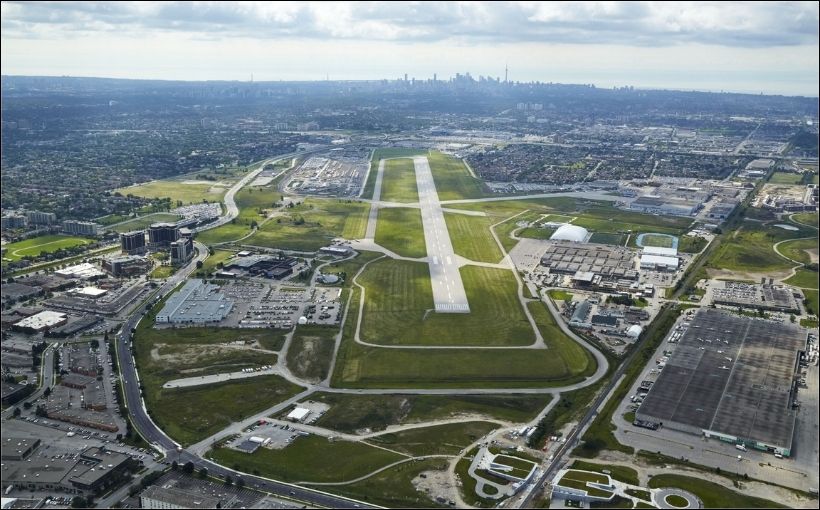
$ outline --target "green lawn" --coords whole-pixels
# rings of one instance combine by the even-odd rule
[[[784,255],[789,258],[808,265],[811,261],[811,257],[805,250],[813,250],[817,251],[818,247],[818,241],[817,237],[812,239],[803,239],[786,242],[778,246],[778,250]]]
[[[487,422],[476,421],[472,422],[456,423],[413,429],[392,433],[387,433],[367,440],[370,443],[414,456],[433,455],[458,455],[460,451],[491,431],[497,429],[499,425]]]
[[[794,276],[784,281],[784,283],[802,288],[817,289],[818,287],[818,272],[807,270],[809,269],[801,268],[797,270]]]
[[[708,242],[705,238],[697,236],[681,236],[679,239],[678,251],[681,253],[699,253],[707,246]]]
[[[473,178],[462,161],[452,157],[436,151],[431,151],[428,156],[429,161],[439,199],[444,200],[451,200],[477,198],[485,196],[480,179]]]
[[[571,466],[573,468],[581,470],[590,471],[601,472],[605,470],[609,471],[609,476],[614,479],[631,485],[640,485],[638,474],[636,470],[625,466],[598,464],[579,460],[575,460]]]
[[[214,253],[208,256],[203,263],[202,269],[198,270],[198,274],[200,271],[203,275],[207,275],[216,270],[220,264],[223,264],[229,260],[235,255],[234,251],[216,249]]]
[[[754,497],[728,489],[722,485],[697,478],[679,475],[662,474],[653,476],[649,482],[649,488],[658,488],[667,487],[683,489],[692,493],[699,497],[706,508],[788,508],[773,501]]]
[[[330,441],[320,436],[311,436],[297,438],[286,448],[279,450],[260,448],[252,454],[226,448],[218,448],[211,451],[207,456],[222,465],[245,472],[288,482],[340,482],[355,479],[404,458],[404,456],[358,442],[338,440]]]
[[[820,315],[820,304],[818,301],[818,290],[811,290],[803,289],[803,293],[807,302],[806,306],[807,310],[810,314],[816,315]]]
[[[332,407],[317,421],[316,425],[341,432],[354,433],[359,430],[368,429],[375,431],[382,430],[390,425],[394,425],[427,421],[465,415],[479,415],[519,423],[529,421],[539,413],[551,400],[551,395],[506,395],[502,396],[486,395],[445,396],[429,395],[364,395],[329,393],[319,393],[311,396],[312,400],[324,402]]]
[[[362,192],[361,197],[366,198],[372,198],[374,191],[379,163],[380,159],[395,158],[410,157],[418,155],[426,155],[428,151],[425,149],[403,148],[376,148],[373,153],[370,164],[370,171]]]
[[[420,208],[380,208],[378,212],[378,220],[375,237],[376,243],[402,256],[418,258],[427,256],[427,252]]]
[[[710,267],[738,271],[747,271],[758,272],[785,270],[791,268],[794,264],[780,257],[773,249],[773,244],[786,239],[804,237],[811,234],[806,226],[797,231],[790,231],[775,227],[745,221],[735,234],[728,234],[719,247],[715,250],[707,264]]]
[[[150,274],[150,278],[155,279],[163,279],[167,278],[171,276],[175,273],[177,268],[172,266],[164,265],[160,265],[153,269]]]
[[[323,267],[321,271],[326,274],[335,274],[342,278],[343,282],[335,284],[349,287],[353,285],[352,280],[355,275],[364,264],[370,261],[383,256],[380,252],[362,251],[353,259],[335,262]]]
[[[474,261],[496,263],[501,260],[502,254],[490,231],[490,225],[494,222],[488,217],[472,216],[456,213],[444,213],[445,219],[454,251],[457,254]]]
[[[554,387],[578,382],[594,371],[596,365],[568,366],[560,347],[551,349],[505,349],[483,350],[457,349],[388,349],[363,346],[352,341],[356,321],[348,320],[344,329],[342,342],[332,380],[334,386],[356,388],[487,388]],[[353,292],[349,317],[355,317],[358,312],[360,291],[357,287]]]
[[[170,198],[173,204],[179,201],[184,205],[206,202],[220,202],[229,188],[215,183],[184,183],[188,181],[195,181],[195,179],[178,180],[174,179],[158,180],[114,190],[125,196],[132,195],[150,199],[155,198]]]
[[[613,245],[618,246],[623,246],[626,240],[626,234],[596,232],[595,232],[591,236],[589,240],[590,243],[596,243]]]
[[[174,223],[180,220],[181,216],[175,214],[165,213],[157,213],[136,218],[121,224],[109,228],[109,230],[119,233],[145,229],[154,223],[161,222],[170,222]]]
[[[564,290],[552,289],[548,291],[549,298],[550,296],[554,301],[558,302],[565,301],[569,299],[571,300],[573,295],[569,292]]]
[[[197,240],[206,244],[213,244],[232,241],[251,233],[251,223],[255,221],[260,224],[266,217],[265,211],[275,210],[274,204],[281,202],[282,194],[274,188],[262,188],[246,186],[235,195],[235,200],[240,213],[231,223],[197,234]]]
[[[260,227],[258,231],[244,242],[244,244],[275,248],[303,251],[315,251],[331,242],[333,238],[342,237],[348,239],[356,239],[364,237],[370,207],[367,203],[329,199],[309,198],[296,207],[286,208],[286,213],[283,217],[272,219]]]
[[[799,223],[807,225],[813,225],[816,229],[818,226],[818,220],[819,214],[815,212],[816,213],[797,213],[791,216],[791,218]]]
[[[4,245],[6,251],[3,259],[9,261],[16,261],[21,259],[26,256],[30,256],[34,257],[39,256],[42,252],[49,253],[53,253],[63,249],[71,248],[96,242],[92,239],[74,236],[62,235],[44,235]]]
[[[797,173],[781,172],[774,172],[770,178],[769,182],[775,184],[799,184],[802,180],[802,175]]]
[[[385,201],[404,202],[418,202],[419,198],[417,188],[413,160],[408,158],[386,160],[382,184],[381,196],[381,200]]]
[[[642,241],[643,246],[650,247],[655,247],[672,248],[674,239],[666,236],[648,234],[643,236]]]
[[[308,325],[298,325],[296,329],[286,356],[288,368],[295,376],[315,382],[319,382],[327,376],[330,366],[335,344],[334,339],[340,328],[334,326]]]
[[[518,237],[535,239],[548,240],[554,234],[556,229],[551,228],[539,227],[526,227],[519,231],[517,234]]]
[[[367,342],[392,345],[528,345],[534,340],[532,329],[517,298],[517,285],[512,273],[507,270],[468,266],[462,267],[460,271],[471,310],[469,314],[428,313],[434,306],[427,264],[400,260],[383,260],[371,264],[358,280],[367,289],[361,337]]]
[[[426,494],[416,489],[412,482],[416,478],[423,472],[439,471],[444,472],[447,468],[447,459],[426,459],[406,462],[390,468],[356,483],[330,487],[324,486],[315,486],[319,490],[330,492],[387,508],[413,508],[440,507],[445,506],[439,504],[434,501],[435,494]]]

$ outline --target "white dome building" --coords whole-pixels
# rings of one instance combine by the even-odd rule
[[[579,226],[568,224],[564,224],[556,230],[550,238],[550,240],[563,240],[581,243],[586,242],[589,237],[589,232],[584,228]]]
[[[631,338],[636,339],[637,339],[642,332],[642,330],[641,326],[637,325],[633,325],[627,330],[626,335]]]

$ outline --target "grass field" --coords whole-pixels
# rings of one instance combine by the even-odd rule
[[[807,225],[811,225],[817,228],[818,226],[818,221],[819,213],[797,213],[791,216],[791,218],[799,223]]]
[[[352,280],[355,275],[364,264],[379,257],[383,256],[380,252],[362,251],[357,256],[352,259],[329,264],[320,270],[324,273],[339,275],[344,281],[340,284],[345,287],[349,287],[353,285]]]
[[[526,345],[534,340],[533,332],[517,298],[517,285],[512,273],[506,270],[469,266],[460,269],[471,311],[469,314],[440,314],[429,312],[434,307],[427,264],[396,260],[385,260],[372,263],[358,280],[367,289],[361,337],[364,341],[386,345]]]
[[[206,202],[220,202],[228,189],[228,186],[220,186],[215,183],[186,183],[182,180],[158,180],[114,190],[125,196],[132,195],[150,199],[155,198],[170,198],[173,204],[179,201],[184,205]]]
[[[799,268],[794,276],[784,281],[787,284],[803,288],[818,289],[818,272],[808,270],[804,268]]]
[[[361,443],[339,440],[331,441],[319,436],[299,437],[286,448],[279,450],[260,448],[252,454],[225,448],[219,448],[211,451],[207,456],[213,460],[228,467],[242,471],[289,482],[340,482],[355,479],[386,465],[402,459],[401,455]]]
[[[418,202],[419,198],[417,188],[413,160],[408,158],[403,158],[386,161],[382,184],[381,196],[381,200],[385,201],[404,202]]]
[[[805,250],[818,250],[818,241],[817,237],[812,239],[803,239],[786,242],[778,246],[778,250],[784,255],[789,258],[805,264],[811,263],[811,257]]]
[[[596,243],[613,245],[618,246],[623,246],[626,241],[627,236],[626,234],[610,233],[606,233],[596,232],[591,235],[589,242],[592,243]]]
[[[440,200],[452,200],[474,198],[480,198],[485,196],[480,180],[472,177],[462,161],[436,151],[431,151],[428,157],[438,196]]]
[[[811,290],[803,289],[803,293],[805,297],[807,311],[811,314],[820,316],[820,303],[818,299],[818,290]]]
[[[274,204],[281,201],[282,194],[272,187],[261,188],[255,187],[245,187],[235,194],[235,200],[240,213],[232,222],[214,229],[210,229],[197,235],[197,240],[206,244],[212,244],[231,241],[241,238],[251,232],[251,224],[254,220],[258,223],[264,220],[265,216],[264,211],[274,209]]]
[[[715,251],[707,264],[710,267],[738,271],[766,272],[789,269],[794,264],[780,257],[772,248],[775,243],[783,240],[808,236],[815,231],[802,227],[797,231],[789,231],[776,227],[750,222],[744,222],[740,228],[733,234],[727,236]]]
[[[699,253],[707,246],[708,242],[705,238],[697,236],[681,236],[679,239],[678,251],[681,253]]]
[[[370,166],[370,171],[362,192],[361,197],[366,198],[372,198],[374,191],[379,163],[380,159],[410,157],[418,155],[425,155],[429,152],[425,149],[399,148],[376,148],[372,156]]]
[[[317,489],[352,498],[372,504],[388,508],[430,508],[447,506],[438,504],[429,496],[422,492],[417,490],[412,481],[423,472],[439,471],[444,472],[447,468],[447,461],[443,459],[428,459],[402,463],[356,483],[336,486],[330,488],[317,485]]]
[[[419,422],[465,415],[480,415],[520,423],[533,419],[551,400],[551,395],[459,396],[414,395],[363,395],[328,393],[312,394],[311,399],[329,404],[330,408],[318,421],[315,425],[342,432],[353,433],[363,429],[379,431],[390,425],[394,425]]]
[[[381,388],[487,388],[553,387],[577,382],[594,370],[596,366],[571,366],[569,371],[560,349],[497,349],[491,350],[445,349],[428,350],[418,349],[393,349],[375,348],[359,345],[353,341],[354,321],[349,321],[345,324],[343,338],[332,379],[334,386],[358,388],[376,387]],[[350,317],[355,317],[358,312],[360,289],[354,289],[351,302]]]
[[[526,227],[519,231],[517,234],[518,237],[536,239],[547,240],[554,234],[556,229],[551,228],[539,227]]]
[[[489,217],[470,216],[456,213],[444,213],[445,220],[453,247],[455,253],[473,261],[497,263],[501,260],[502,254],[490,231],[490,226],[493,222]]]
[[[214,253],[208,256],[203,263],[203,267],[199,270],[203,275],[207,275],[218,268],[219,264],[223,264],[232,258],[235,254],[235,252],[227,250],[220,250],[216,249]]]
[[[414,456],[433,455],[457,455],[460,451],[491,431],[500,428],[497,424],[479,421],[474,422],[454,423],[408,430],[380,435],[368,440],[369,443]]]
[[[775,184],[800,184],[803,176],[801,174],[785,172],[774,172],[770,178],[769,182]]]
[[[425,242],[421,212],[418,208],[401,208],[382,208],[378,210],[378,219],[375,237],[376,243],[402,256],[416,258],[428,256]]]
[[[287,365],[291,372],[298,377],[314,382],[318,382],[324,379],[328,373],[335,345],[334,338],[340,328],[332,326],[310,325],[298,325],[287,353]]]
[[[576,469],[588,471],[602,472],[605,470],[609,471],[609,476],[614,479],[632,485],[640,485],[638,474],[636,470],[625,466],[597,464],[579,460],[577,460],[572,463],[571,467]]]
[[[160,265],[153,269],[149,275],[150,278],[155,279],[163,279],[167,278],[171,276],[176,272],[177,268],[167,265]]]
[[[53,253],[63,249],[71,248],[82,245],[93,243],[93,239],[74,236],[54,235],[44,235],[4,245],[6,251],[3,259],[10,261],[17,261],[27,256],[38,257],[42,252],[49,253]]]
[[[691,492],[701,499],[705,508],[788,508],[776,502],[739,493],[718,484],[697,478],[680,475],[666,474],[652,476],[649,482],[649,488],[658,488],[669,487],[682,489]]]
[[[169,213],[157,213],[153,214],[135,218],[126,222],[109,228],[109,230],[119,233],[145,229],[154,223],[161,222],[176,222],[180,220],[181,216]]]
[[[370,207],[367,203],[339,200],[308,198],[298,206],[286,209],[287,213],[283,217],[272,219],[259,228],[256,233],[243,242],[246,244],[266,247],[304,251],[315,251],[328,244],[333,238],[342,237],[349,239],[356,239],[364,236]]]
[[[674,240],[670,237],[659,235],[654,235],[648,234],[644,235],[641,241],[644,246],[649,247],[653,247],[672,248]]]

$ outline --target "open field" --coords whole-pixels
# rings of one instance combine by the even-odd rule
[[[480,179],[473,178],[462,161],[436,151],[430,151],[428,159],[435,183],[438,196],[440,200],[449,200],[479,198],[485,196]]]
[[[429,279],[429,270],[427,264],[395,260],[385,260],[372,263],[358,280],[367,289],[361,337],[364,341],[386,345],[525,345],[533,343],[534,335],[517,298],[517,286],[511,271],[464,265],[460,270],[471,309],[470,314],[438,314],[427,311],[434,307]]]
[[[818,289],[818,272],[801,268],[797,270],[794,276],[784,281],[786,284],[804,288],[814,289]]]
[[[627,234],[612,233],[608,233],[596,232],[591,235],[589,241],[590,243],[609,244],[607,245],[623,246],[627,238]]]
[[[316,425],[342,432],[353,433],[365,429],[376,431],[382,430],[390,425],[406,424],[466,415],[478,415],[520,423],[533,419],[551,400],[551,395],[520,396],[516,395],[492,396],[380,395],[360,395],[329,393],[321,393],[310,396],[314,400],[330,404],[330,408],[318,421]]]
[[[420,209],[403,208],[382,208],[378,210],[378,219],[375,237],[376,243],[402,256],[416,258],[427,257],[427,252]]]
[[[197,235],[197,240],[206,244],[212,244],[231,241],[241,238],[251,232],[251,225],[255,220],[258,224],[266,218],[266,211],[273,210],[276,203],[281,201],[282,195],[273,187],[266,187],[262,188],[246,186],[236,193],[235,200],[240,213],[232,222],[222,226],[202,232]]]
[[[775,184],[800,184],[802,180],[803,176],[801,174],[785,172],[774,172],[768,182]]]
[[[586,375],[594,370],[595,366],[573,367],[571,372],[567,372],[567,364],[555,349],[504,349],[482,350],[460,349],[388,349],[363,346],[353,342],[354,321],[348,320],[344,329],[343,338],[332,380],[334,386],[360,388],[376,387],[381,388],[487,388],[552,387],[578,382]],[[351,317],[358,313],[359,289],[354,289],[350,311]]]
[[[481,497],[476,494],[475,489],[477,484],[475,479],[469,475],[469,468],[475,456],[478,452],[478,447],[475,447],[466,454],[456,465],[455,473],[459,478],[462,483],[460,490],[461,496],[466,503],[471,506],[481,508],[492,508],[497,504],[497,500],[487,499]]]
[[[413,160],[408,158],[396,159],[386,161],[382,185],[381,196],[381,200],[385,201],[404,202],[418,202],[419,198],[416,183],[415,171]]]
[[[757,273],[772,271],[785,270],[791,268],[794,264],[780,257],[773,249],[773,245],[780,241],[812,235],[815,231],[805,226],[795,232],[772,226],[746,221],[732,234],[727,235],[708,262],[708,267],[737,271],[749,271]]]
[[[547,240],[554,234],[556,229],[551,228],[539,227],[526,227],[519,231],[517,234],[518,237]]]
[[[362,251],[357,256],[352,259],[329,264],[321,270],[323,273],[339,275],[343,280],[342,286],[349,287],[353,285],[352,279],[362,266],[366,263],[379,257],[383,256],[380,252]]]
[[[699,253],[707,246],[708,242],[705,238],[697,236],[679,236],[678,252],[683,253]]]
[[[3,258],[9,261],[16,261],[28,256],[39,256],[42,252],[49,253],[53,253],[63,249],[71,248],[82,245],[93,243],[95,240],[81,237],[61,235],[46,235],[23,240],[5,245],[6,252]]]
[[[286,209],[287,213],[269,221],[259,228],[260,229],[243,243],[247,244],[272,248],[302,251],[315,251],[331,242],[332,238],[343,237],[349,239],[364,237],[370,204],[350,201],[308,198],[298,206]]]
[[[776,502],[750,496],[729,489],[719,484],[697,478],[680,475],[666,474],[652,476],[648,484],[650,488],[658,488],[669,487],[682,489],[690,492],[700,498],[706,508],[788,508]]]
[[[126,222],[109,228],[109,230],[119,233],[145,229],[154,223],[161,222],[176,222],[180,220],[181,216],[169,213],[157,213],[151,215],[135,218]]]
[[[155,279],[163,279],[167,278],[171,276],[175,273],[177,268],[167,265],[160,265],[153,269],[149,275],[150,278]]]
[[[820,301],[818,298],[818,290],[808,290],[804,289],[803,291],[805,298],[807,311],[811,314],[816,315],[820,315]]]
[[[309,325],[297,325],[295,332],[287,353],[287,366],[295,376],[315,382],[323,380],[327,375],[329,370],[335,344],[334,338],[340,328],[333,326]]]
[[[579,460],[577,460],[572,463],[571,467],[575,469],[598,472],[609,471],[609,476],[614,479],[632,485],[640,485],[637,471],[629,467],[617,465],[613,465],[597,464]]]
[[[410,157],[418,155],[425,155],[429,152],[424,149],[402,148],[377,148],[372,155],[369,174],[361,195],[362,198],[372,198],[374,191],[379,162],[381,159],[390,158],[395,158]]]
[[[412,482],[423,472],[435,471],[443,473],[448,469],[446,459],[426,459],[399,464],[362,481],[351,484],[335,486],[331,488],[320,486],[315,487],[320,490],[329,490],[334,493],[388,508],[410,508],[443,507],[434,501],[435,494],[426,495],[415,488]]]
[[[207,437],[230,425],[290,397],[299,392],[301,388],[278,376],[267,375],[198,387],[161,390],[161,395],[157,402],[149,406],[152,417],[161,428],[183,445],[191,444]]]
[[[815,212],[816,213],[798,213],[794,214],[791,218],[800,223],[807,225],[813,225],[814,227],[818,227],[818,220],[819,214]]]
[[[209,255],[203,263],[203,267],[198,272],[202,272],[202,274],[206,275],[217,269],[235,255],[235,252],[227,250],[214,250],[213,254]]]
[[[493,222],[487,217],[469,216],[456,213],[444,213],[445,219],[454,251],[456,254],[475,261],[496,263],[501,260],[502,254],[490,231],[490,226]]]
[[[226,448],[218,448],[210,452],[207,456],[223,465],[242,471],[289,482],[340,482],[354,479],[367,474],[381,467],[405,458],[398,454],[357,442],[339,440],[331,441],[319,436],[299,437],[286,448],[279,450],[260,448],[252,454]]]
[[[805,239],[790,241],[782,244],[778,246],[778,250],[784,255],[789,258],[805,264],[811,263],[812,259],[807,250],[812,250],[815,255],[815,262],[817,258],[818,241],[817,237],[812,239]]]
[[[132,195],[150,199],[155,198],[170,198],[173,204],[180,202],[184,205],[206,202],[220,202],[229,187],[215,183],[208,183],[185,180],[170,179],[168,180],[158,180],[114,190],[125,196]]]
[[[491,431],[500,427],[496,424],[487,422],[475,421],[474,422],[454,423],[414,429],[392,433],[388,433],[369,439],[369,443],[414,456],[431,455],[457,455],[460,451]]]

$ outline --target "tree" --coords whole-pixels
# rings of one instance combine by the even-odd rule
[[[44,391],[43,395],[47,398],[50,396],[51,392],[51,387],[47,387]]]
[[[202,467],[198,472],[199,478],[204,479],[206,479],[208,475],[208,470],[206,467]]]
[[[87,506],[87,501],[85,497],[81,496],[75,496],[71,501],[71,507],[74,508],[86,508]]]
[[[237,477],[236,484],[236,486],[240,488],[244,487],[245,483],[243,479],[239,477]]]
[[[175,459],[175,461],[173,461],[171,465],[171,469],[175,471],[178,469],[178,463]]]
[[[225,484],[228,486],[232,486],[233,484],[233,479],[231,475],[229,473],[225,478]]]
[[[15,407],[14,411],[13,412],[13,416],[16,418],[20,416],[21,415],[21,411],[19,407]]]
[[[204,265],[204,262],[201,260],[197,260],[196,264],[196,268],[198,269],[202,269]]]
[[[182,471],[187,474],[192,474],[194,470],[194,466],[193,462],[189,461],[184,464]]]

